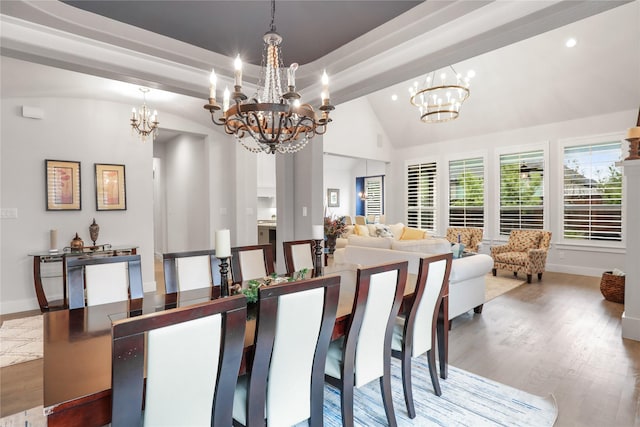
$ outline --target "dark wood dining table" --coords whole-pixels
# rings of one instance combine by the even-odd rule
[[[111,419],[111,323],[124,318],[202,302],[217,297],[218,290],[214,288],[204,288],[171,294],[146,293],[142,299],[99,305],[71,310],[50,311],[44,314],[44,410],[49,427],[63,426],[68,427],[98,427],[108,424]],[[333,271],[329,269],[324,274],[340,274],[342,278],[337,318],[334,326],[333,339],[343,336],[346,330],[355,292],[355,269]],[[448,296],[441,305],[438,326],[438,344],[440,357],[441,377],[446,378],[448,319]],[[252,348],[255,328],[255,319],[248,319],[245,346],[246,352]],[[410,297],[416,280],[408,280],[404,298]]]

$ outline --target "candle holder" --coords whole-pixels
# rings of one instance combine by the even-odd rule
[[[315,244],[314,246],[315,254],[314,277],[319,277],[323,275],[323,267],[322,256],[323,252],[322,241],[324,240],[314,240]]]
[[[220,275],[221,279],[220,288],[220,297],[229,297],[228,272],[228,257],[224,258],[218,258],[220,261],[219,268],[220,266]]]

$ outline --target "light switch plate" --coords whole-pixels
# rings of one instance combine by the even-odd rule
[[[3,219],[17,219],[18,215],[18,211],[17,208],[1,208],[0,211],[0,218]]]

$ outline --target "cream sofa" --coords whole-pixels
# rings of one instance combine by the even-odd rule
[[[388,225],[380,224],[354,225],[347,227],[347,230],[342,237],[337,239],[336,248],[344,248],[348,246],[356,246],[424,253],[428,253],[433,254],[451,252],[451,244],[447,239],[432,237],[425,230],[421,239],[401,240],[402,235],[405,227],[402,223]]]
[[[485,275],[493,268],[493,261],[491,257],[485,254],[478,254],[453,260],[450,276],[449,297],[449,319],[452,319],[472,309],[480,313],[485,300]],[[334,256],[334,269],[339,269],[344,266],[360,265],[364,266],[404,260],[408,261],[408,272],[412,281],[417,277],[420,258],[430,255],[429,253],[414,252],[349,245],[344,248],[336,249]]]

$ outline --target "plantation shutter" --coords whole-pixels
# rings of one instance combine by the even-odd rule
[[[449,161],[449,226],[456,227],[484,227],[484,167],[482,158],[473,158],[469,159]]]
[[[528,152],[500,155],[500,235],[508,235],[514,229],[544,229],[544,187],[543,183],[544,165],[544,159],[542,150]]]
[[[365,191],[367,195],[367,199],[365,201],[365,215],[383,215],[383,176],[376,176],[374,177],[365,177],[364,184]]]
[[[622,176],[621,169],[614,164],[621,158],[621,142],[605,142],[594,144],[566,147],[564,151],[564,170],[563,193],[564,206],[563,221],[563,238],[568,239],[618,241],[622,241]]]
[[[435,210],[436,206],[436,162],[413,164],[407,166],[407,226],[424,229],[435,232],[436,224]]]

